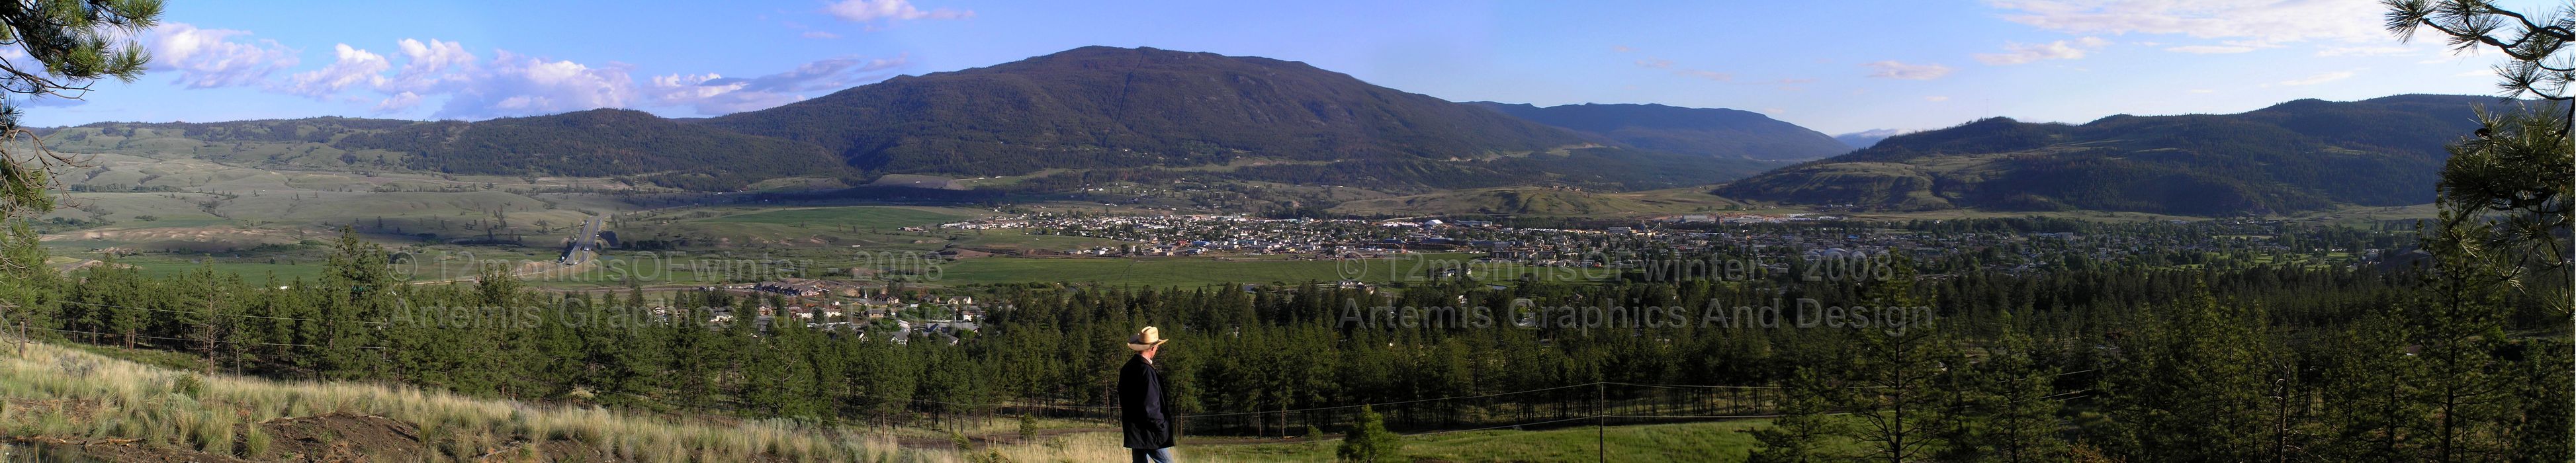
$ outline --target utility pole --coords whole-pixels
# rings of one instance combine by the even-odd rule
[[[1608,410],[1606,402],[1606,381],[1596,381],[1596,445],[1598,461],[1606,463],[1606,421]]]

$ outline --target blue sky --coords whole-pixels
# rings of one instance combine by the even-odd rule
[[[2453,57],[2434,42],[2402,43],[2378,28],[2378,5],[2370,0],[2041,0],[1824,2],[1725,1],[1629,2],[1194,2],[1184,1],[1068,2],[953,0],[820,0],[695,2],[265,1],[252,4],[170,0],[163,25],[137,38],[157,56],[154,70],[135,84],[104,82],[84,102],[37,101],[26,118],[33,125],[67,125],[101,121],[209,121],[334,115],[418,119],[480,119],[620,106],[683,118],[760,109],[890,77],[991,65],[1086,45],[1141,46],[1298,60],[1381,85],[1458,101],[1483,100],[1534,104],[1646,103],[1753,110],[1828,133],[1883,129],[1930,129],[1997,115],[2032,121],[2082,122],[2113,114],[2233,113],[2299,98],[2350,100],[2404,93],[2491,94],[2494,53]]]

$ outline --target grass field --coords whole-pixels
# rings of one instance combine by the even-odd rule
[[[906,454],[885,438],[764,421],[723,423],[642,415],[593,407],[560,406],[478,399],[413,388],[360,383],[287,382],[224,375],[200,376],[170,369],[169,362],[137,363],[124,358],[40,342],[0,353],[0,422],[14,437],[39,442],[91,442],[43,461],[89,461],[80,451],[118,455],[149,454],[150,458],[106,457],[109,461],[230,461],[233,456],[256,461],[283,461],[306,449],[295,439],[268,437],[305,419],[352,421],[391,420],[397,426],[416,426],[420,432],[325,435],[327,439],[360,441],[344,461],[494,461],[483,457],[508,454],[512,461],[898,461],[958,461],[940,452]]]
[[[966,220],[969,216],[924,208],[881,206],[848,206],[770,210],[703,219],[702,222],[728,223],[752,223],[838,227],[875,227],[888,229],[931,225]]]
[[[1400,452],[1402,461],[1434,461],[1460,463],[1505,462],[1589,462],[1601,460],[1648,463],[1716,463],[1745,461],[1756,444],[1747,431],[1767,426],[1767,419],[1700,423],[1613,426],[1596,431],[1594,427],[1581,426],[1543,430],[1492,430],[1407,436]],[[1329,435],[1317,441],[1235,445],[1195,445],[1185,439],[1176,455],[1187,461],[1211,461],[1265,463],[1334,461],[1340,435]],[[1041,443],[1001,449],[1003,453],[1020,461],[1109,461],[1098,458],[1120,458],[1116,433],[1085,433],[1060,437],[1053,445]]]

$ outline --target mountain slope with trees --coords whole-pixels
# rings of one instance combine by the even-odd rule
[[[2479,128],[2471,108],[2514,104],[2486,96],[2402,95],[2350,102],[2298,100],[2236,115],[2112,116],[2081,125],[2027,123],[2005,118],[1985,119],[1950,128],[1891,137],[1865,150],[1782,169],[1723,185],[1713,192],[1729,198],[1871,210],[1922,210],[1960,208],[2000,210],[2110,210],[2192,215],[2259,214],[2323,209],[2344,205],[2392,206],[2431,203],[2436,176],[2448,154],[2442,147]]]
[[[1720,108],[1690,108],[1651,104],[1588,104],[1539,107],[1534,105],[1487,102],[1467,102],[1519,118],[1579,132],[1640,149],[1727,158],[1766,160],[1809,160],[1850,152],[1850,147],[1828,135],[1753,112]]]
[[[1384,88],[1298,62],[1141,48],[1133,49],[1093,46],[982,68],[895,78],[784,106],[709,119],[705,125],[821,145],[846,156],[853,165],[887,172],[974,175],[1019,175],[1049,168],[1118,168],[1220,164],[1243,156],[1312,161],[1481,159],[1586,144],[1581,135],[1436,98]]]
[[[44,139],[49,149],[151,156],[181,154],[242,166],[366,170],[415,170],[456,174],[598,177],[625,177],[669,187],[719,191],[737,189],[762,180],[789,177],[856,178],[861,174],[817,146],[681,123],[634,110],[602,109],[550,115],[477,121],[415,121],[334,117],[201,123],[143,123],[109,122],[46,130]]]
[[[415,154],[407,159],[412,168],[455,173],[539,173],[568,176],[601,176],[644,175],[652,181],[667,186],[705,190],[734,188],[767,179],[790,177],[854,177],[859,174],[819,147],[785,140],[736,133],[714,128],[680,123],[635,110],[599,109],[544,116],[496,119],[477,122],[440,121],[408,125],[395,129],[346,137],[338,144],[350,149],[378,149]]]
[[[1732,156],[1619,146],[1608,140],[1472,106],[1368,84],[1355,78],[1292,61],[1141,48],[1086,47],[989,67],[895,78],[780,107],[705,119],[667,119],[632,110],[610,109],[470,122],[324,118],[203,123],[103,123],[51,130],[47,142],[58,149],[145,155],[176,153],[241,165],[360,170],[417,170],[459,174],[619,177],[686,189],[732,191],[771,179],[820,177],[850,182],[882,174],[1064,177],[1020,183],[1014,193],[1060,194],[1097,179],[1183,176],[1195,179],[1340,185],[1408,195],[1446,189],[1545,184],[1616,190],[1674,188],[1744,177],[1779,164]]]

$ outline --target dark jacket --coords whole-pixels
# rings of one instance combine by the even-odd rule
[[[1118,389],[1121,407],[1121,422],[1124,433],[1124,447],[1134,449],[1161,449],[1175,446],[1177,429],[1167,410],[1168,392],[1162,377],[1154,366],[1139,356],[1132,356],[1120,371]]]

